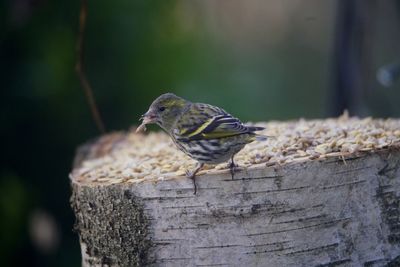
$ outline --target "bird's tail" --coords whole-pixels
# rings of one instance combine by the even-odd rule
[[[252,132],[261,131],[265,129],[264,127],[256,126],[247,126],[249,132]],[[267,140],[268,137],[269,139],[269,136],[262,135],[256,134],[255,136],[255,140],[258,141],[263,141]]]
[[[255,138],[256,141],[264,141],[268,139],[269,137],[270,136],[260,135],[256,135]]]
[[[261,134],[257,134],[253,136],[253,142],[254,140],[259,141],[264,141],[268,139],[269,138],[276,138],[276,136],[266,135]],[[265,130],[265,128],[264,127],[256,126],[248,126],[246,127],[250,130],[248,131],[252,133],[259,131]]]
[[[265,129],[264,127],[254,126],[247,126],[249,132],[261,131]]]

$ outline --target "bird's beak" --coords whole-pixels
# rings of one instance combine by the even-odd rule
[[[140,117],[140,120],[142,120],[142,122],[140,126],[136,129],[136,132],[143,130],[141,129],[146,130],[146,129],[145,125],[147,124],[156,123],[158,118],[157,115],[152,111],[150,110],[148,111]]]
[[[147,123],[152,123],[156,122],[157,118],[157,115],[152,111],[150,110],[148,111],[144,114],[141,116],[140,120],[147,121],[149,122]]]

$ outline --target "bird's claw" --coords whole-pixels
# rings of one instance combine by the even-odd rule
[[[197,188],[195,180],[195,173],[191,171],[187,170],[185,171],[187,178],[192,179],[194,188],[194,193],[192,194],[196,195],[197,191]]]
[[[229,167],[232,179],[233,181],[234,177],[235,172],[239,171],[242,169],[238,166],[240,165],[235,164],[233,161],[229,163],[228,167]]]

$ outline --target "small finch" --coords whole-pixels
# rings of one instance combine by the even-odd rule
[[[193,180],[195,195],[197,190],[195,179],[196,173],[206,164],[217,164],[228,161],[231,174],[233,179],[235,170],[238,166],[234,162],[234,156],[247,144],[256,140],[265,140],[266,136],[257,135],[255,132],[265,129],[263,127],[247,126],[242,124],[240,120],[235,118],[219,107],[201,103],[193,103],[171,93],[166,93],[154,100],[149,109],[141,118],[142,124],[137,128],[137,132],[145,128],[145,125],[153,123],[157,124],[168,133],[177,147],[191,158],[199,162],[193,171],[186,171],[187,176]]]

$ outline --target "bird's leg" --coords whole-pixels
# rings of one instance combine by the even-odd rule
[[[236,170],[238,170],[239,165],[238,167],[238,165],[234,163],[234,158],[235,154],[233,155],[232,155],[230,160],[228,166],[229,167],[232,179],[233,181],[234,177],[234,174]]]
[[[197,164],[194,170],[192,171],[186,170],[186,174],[188,178],[192,179],[194,187],[194,194],[196,194],[197,190],[197,188],[195,180],[196,173],[204,166],[204,163],[197,163]]]

